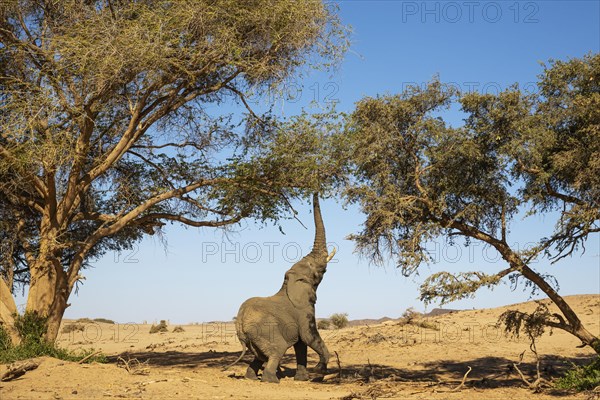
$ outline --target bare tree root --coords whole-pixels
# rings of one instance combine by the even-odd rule
[[[125,368],[127,372],[133,375],[148,375],[150,371],[147,365],[148,361],[142,363],[136,358],[131,359],[129,358],[126,360],[119,356],[117,359],[117,366]]]
[[[469,374],[472,370],[473,369],[469,366],[468,365],[468,369],[464,375],[459,385],[453,389],[450,390],[450,392],[453,392],[461,390],[464,386],[466,380]]]
[[[19,363],[14,363],[9,366],[7,371],[3,374],[0,380],[4,382],[13,380],[23,375],[28,371],[36,369],[39,365],[39,362],[31,360],[27,360]]]
[[[536,379],[532,381],[526,378],[518,366],[522,363],[525,350],[520,354],[518,363],[513,363],[512,365],[515,370],[518,374],[521,379],[532,391],[537,392],[541,391],[545,387],[551,387],[550,383],[545,379],[541,377],[540,366],[540,358],[536,346],[534,337],[530,336],[531,343],[530,344],[530,348],[536,359]]]

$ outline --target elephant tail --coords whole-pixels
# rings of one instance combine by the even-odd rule
[[[245,355],[248,348],[246,344],[244,342],[240,342],[242,343],[242,351],[239,357],[232,363],[222,368],[222,371],[224,371],[228,369],[238,363]]]

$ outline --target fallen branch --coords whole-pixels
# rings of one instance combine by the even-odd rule
[[[469,374],[472,370],[473,369],[469,366],[468,365],[468,369],[464,375],[460,384],[455,388],[450,390],[452,392],[458,391],[463,387],[464,387],[465,382]]]
[[[323,382],[330,381],[336,379],[341,380],[342,378],[342,372],[341,363],[337,351],[334,351],[335,357],[336,355],[336,360],[338,369],[337,373],[328,374],[324,376],[322,380]]]
[[[532,383],[527,379],[517,365],[520,365],[523,360],[523,358],[525,351],[520,354],[519,361],[518,363],[512,363],[513,367],[517,372],[523,381],[532,391],[537,392],[541,389],[543,385],[550,386],[549,382],[545,379],[541,377],[540,366],[540,358],[536,346],[535,342],[535,338],[530,336],[531,343],[530,344],[530,348],[535,356],[536,360],[536,378]]]
[[[78,364],[82,364],[91,358],[101,353],[101,351],[97,351],[95,352],[90,354],[86,356],[80,360],[79,359]]]
[[[36,369],[39,365],[39,362],[29,360],[24,362],[11,364],[8,368],[8,371],[5,372],[0,379],[0,381],[4,382],[13,380],[23,375],[28,371]]]
[[[123,367],[127,370],[127,372],[133,375],[149,375],[149,369],[147,366],[147,361],[142,363],[136,358],[126,360],[119,356],[116,360],[123,363]]]

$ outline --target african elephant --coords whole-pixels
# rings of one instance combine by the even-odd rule
[[[329,358],[329,352],[317,329],[315,317],[316,290],[322,279],[328,263],[335,254],[335,249],[328,255],[326,245],[325,231],[320,210],[318,195],[314,193],[313,201],[315,228],[315,238],[312,251],[289,269],[286,273],[282,288],[271,297],[256,297],[248,299],[241,305],[235,322],[237,335],[243,347],[242,355],[230,366],[239,361],[249,348],[256,356],[247,369],[246,378],[257,379],[257,373],[266,361],[262,377],[263,382],[279,383],[276,374],[280,361],[287,349],[294,345],[297,364],[295,380],[308,380],[307,363],[307,346],[311,347],[320,357],[317,366],[324,374]]]

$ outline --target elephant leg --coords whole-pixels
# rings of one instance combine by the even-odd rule
[[[262,375],[262,382],[279,383],[279,379],[277,376],[277,372],[282,355],[278,356],[270,356],[268,360]]]
[[[252,380],[257,380],[258,378],[258,372],[263,365],[264,362],[259,359],[255,357],[248,367],[245,376],[246,378]]]
[[[307,345],[303,342],[300,339],[294,346],[297,364],[297,370],[294,379],[300,381],[308,381],[309,377],[307,369]]]
[[[327,364],[329,360],[329,352],[316,327],[316,322],[313,315],[312,317],[305,321],[305,325],[300,327],[300,339],[305,343],[319,355],[319,362],[316,367],[322,372],[327,371]]]
[[[307,343],[309,347],[311,347],[319,356],[319,362],[317,365],[317,369],[324,373],[325,373],[327,369],[327,365],[330,357],[329,352],[324,342],[318,333],[313,339],[313,340]]]

